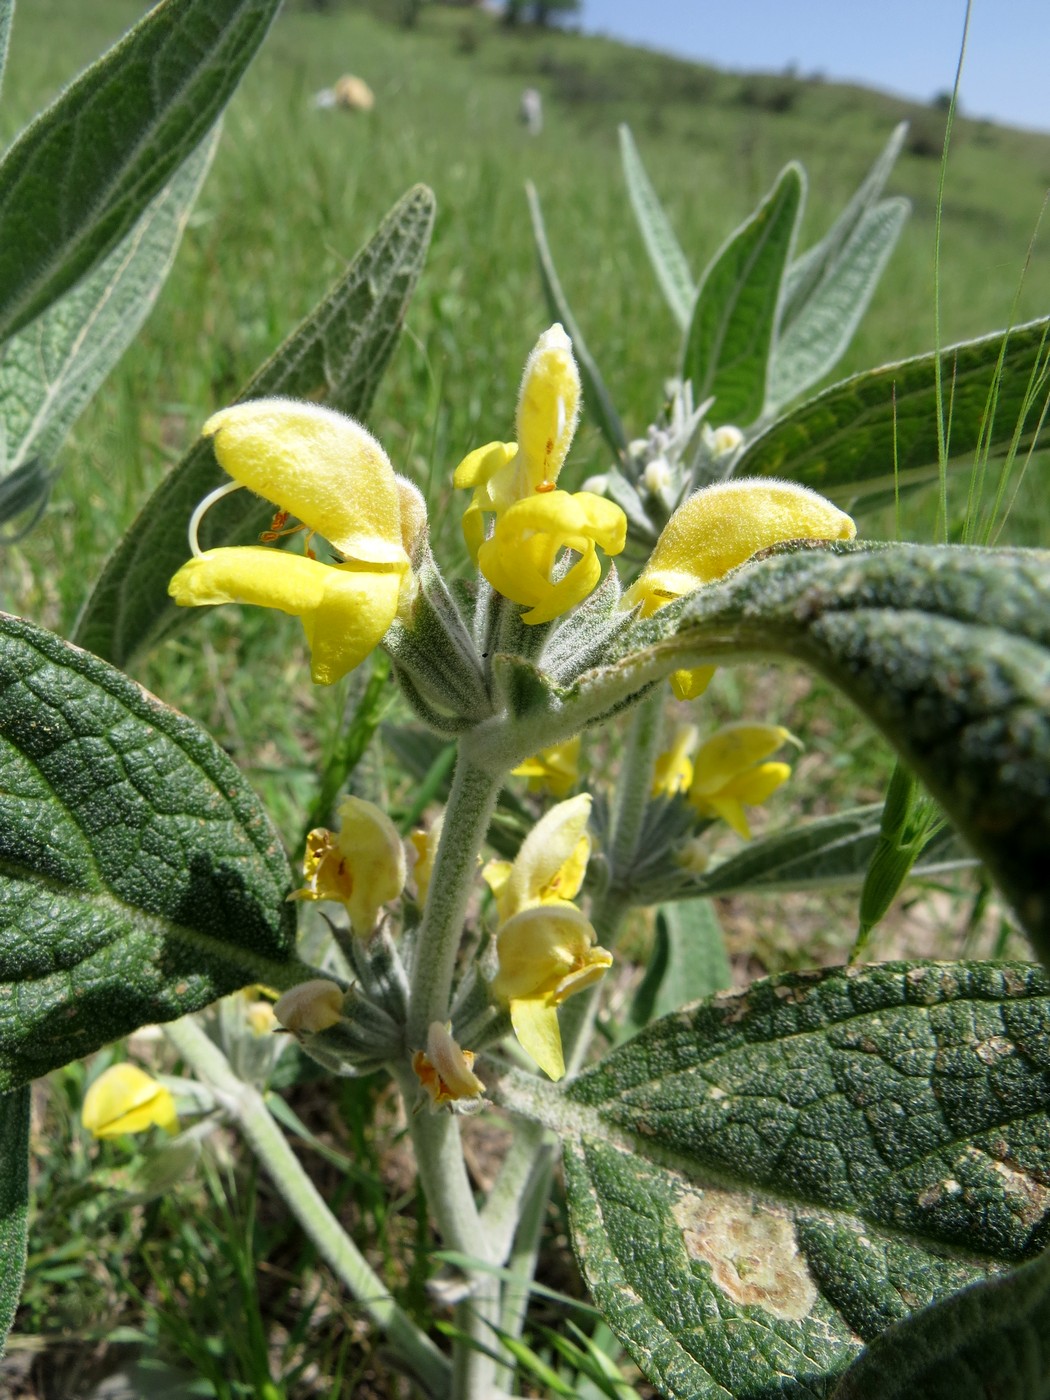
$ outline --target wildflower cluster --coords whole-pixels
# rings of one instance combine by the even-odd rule
[[[499,628],[491,609],[557,635],[563,653],[594,651],[594,639],[577,645],[573,616],[602,580],[602,558],[623,552],[630,522],[621,505],[593,491],[568,492],[558,485],[581,408],[579,375],[566,332],[556,324],[540,337],[525,366],[516,415],[516,441],[494,441],[469,453],[454,472],[455,485],[471,492],[462,523],[469,552],[478,569],[477,607],[489,609],[488,621],[464,618],[428,553],[426,510],[417,489],[397,474],[381,446],[360,424],[323,408],[278,400],[243,403],[215,415],[204,427],[231,481],[201,502],[190,525],[192,556],[171,581],[171,595],[182,606],[246,601],[301,617],[316,682],[335,683],[381,644],[390,648],[407,694],[423,718],[460,726],[461,763],[471,752],[469,725],[506,735],[486,781],[492,803],[509,769],[562,800],[536,820],[513,860],[489,861],[482,872],[494,899],[491,933],[470,929],[471,853],[462,851],[456,804],[405,842],[383,810],[357,796],[343,799],[336,830],[316,829],[307,838],[303,886],[291,899],[335,902],[345,909],[349,927],[337,934],[352,977],[310,981],[284,994],[274,1008],[277,1019],[320,1062],[350,1074],[407,1057],[430,1107],[471,1111],[485,1092],[472,1049],[458,1043],[457,1028],[511,1027],[523,1051],[553,1080],[566,1073],[558,1008],[600,980],[613,961],[580,903],[591,849],[591,793],[568,796],[579,780],[580,738],[569,728],[523,762],[515,713],[493,658],[472,639]],[[604,609],[614,631],[718,580],[768,546],[797,539],[850,540],[851,519],[817,494],[788,482],[718,481],[686,496],[669,515],[641,572],[621,596],[614,589]],[[789,766],[770,757],[791,736],[778,725],[740,724],[721,728],[700,745],[695,725],[682,728],[652,775],[652,799],[684,796],[699,826],[719,818],[745,839],[750,834],[744,807],[762,803],[788,778]],[[641,483],[668,508],[688,472],[734,450],[730,436],[715,442],[699,410],[680,394],[671,429],[653,440]],[[221,494],[250,488],[275,505],[274,525],[256,546],[200,551],[196,533],[204,512]],[[412,868],[422,921],[397,943],[394,912]],[[678,698],[699,696],[714,671],[707,665],[671,674]],[[478,949],[472,974],[455,983],[457,952],[465,944]],[[474,696],[478,719],[456,720],[458,696]],[[553,727],[566,724],[553,703]],[[479,987],[488,1019],[477,1014]],[[302,554],[286,546],[302,537]]]

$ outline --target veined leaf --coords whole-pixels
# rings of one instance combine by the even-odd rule
[[[585,390],[585,403],[594,415],[609,445],[619,458],[627,451],[627,436],[597,365],[585,341],[567,300],[556,271],[548,243],[538,195],[531,182],[526,182],[526,189],[541,278],[550,311],[563,325],[572,342]]]
[[[866,216],[877,203],[902,147],[909,126],[905,121],[896,126],[883,150],[862,182],[824,238],[797,258],[787,270],[784,287],[781,326],[782,331],[790,327],[801,316],[821,285],[838,264],[847,246],[855,237]]]
[[[931,353],[871,370],[835,384],[777,420],[746,446],[734,470],[738,476],[770,475],[791,478],[840,499],[893,490],[895,461],[903,482],[935,475],[938,461],[936,418],[936,356]],[[1050,317],[1026,325],[947,348],[941,354],[946,409],[950,420],[949,455],[952,460],[971,462],[979,447],[1001,454],[1016,438],[1021,449],[1032,444],[1043,404],[1050,393]],[[1039,445],[1050,441],[1050,425],[1044,424]]]
[[[121,240],[218,118],[268,29],[280,0],[162,0],[124,38],[83,74],[19,136],[0,163],[0,340],[14,333],[64,293]]]
[[[152,307],[172,265],[185,225],[208,169],[218,141],[218,129],[191,154],[120,244],[88,275],[0,349],[0,420],[6,445],[6,461],[0,468],[5,477],[20,471],[23,482],[32,463],[31,478],[45,495],[56,474],[52,462],[70,427],[132,341]],[[0,504],[0,524],[15,517],[11,505],[21,513],[35,504],[12,490]]]
[[[677,240],[665,211],[649,179],[628,126],[621,123],[619,130],[622,165],[630,199],[652,266],[669,305],[683,333],[689,325],[696,289],[685,256]]]
[[[676,669],[766,657],[807,665],[837,685],[875,723],[953,821],[971,851],[985,862],[1044,957],[1050,962],[1050,902],[1043,870],[1050,839],[1050,555],[1044,551],[890,545],[798,546],[773,551],[615,635],[601,665],[584,672],[568,687],[534,701],[519,734],[523,756],[600,720]]]
[[[846,1374],[834,1394],[834,1400],[992,1400],[1035,1400],[1046,1395],[1050,1364],[1050,1253],[1045,1253],[1008,1275],[977,1284],[904,1320],[874,1340]]]
[[[596,1303],[648,1378],[671,1400],[756,1400],[777,1395],[827,1396],[866,1341],[908,1314],[1039,1250],[1050,1226],[1050,981],[1032,964],[896,964],[775,977],[657,1022],[562,1090],[512,1070],[493,1091],[501,1103],[555,1130],[564,1144],[570,1220],[581,1268]]]
[[[829,372],[844,354],[868,306],[911,209],[905,199],[889,199],[866,211],[846,245],[826,268],[820,282],[792,322],[782,324],[772,360],[764,417],[770,417]]]
[[[295,919],[285,898],[293,881],[278,835],[237,769],[203,730],[150,696],[120,672],[27,622],[0,615],[0,1049],[0,1091],[5,1091],[152,1021],[176,1018],[254,980],[283,987],[307,975],[294,955]]]
[[[313,399],[361,418],[366,414],[396,341],[426,254],[434,216],[434,197],[425,186],[416,186],[401,199],[329,294],[243,389],[237,400],[277,395]],[[107,563],[76,625],[76,642],[118,664],[199,616],[203,609],[177,609],[166,593],[168,581],[187,556],[186,529],[196,503],[225,479],[215,461],[211,442],[199,438],[181,462],[165,477]],[[253,542],[271,520],[274,508],[245,490],[220,501],[203,520],[199,537],[204,548]]]
[[[645,905],[747,892],[769,894],[790,890],[844,888],[861,886],[879,839],[882,805],[870,804],[821,817],[792,822],[788,827],[754,839],[732,855],[695,875],[663,858],[651,873],[644,872],[632,887],[631,902]],[[931,839],[912,868],[914,878],[928,878],[975,864],[950,827],[943,827]],[[689,832],[679,824],[668,830],[669,845],[681,845]]]
[[[0,1094],[0,1356],[17,1309],[26,1259],[29,1187],[28,1180],[30,1109],[29,1086],[22,1086],[10,1092]]]
[[[1042,858],[1050,843],[1050,555],[1040,551],[895,546],[870,548],[846,546],[777,556],[741,569],[722,584],[694,593],[682,608],[678,644],[692,632],[706,660],[711,657],[700,638],[717,632],[729,651],[759,651],[807,663],[842,689],[881,730],[951,818],[974,853],[984,860],[1045,959],[1050,960],[1050,909]]]
[[[711,419],[716,424],[750,425],[760,417],[766,400],[768,370],[774,345],[784,274],[792,250],[804,196],[804,175],[799,165],[789,163],[766,199],[719,251],[701,279],[683,352],[682,378],[692,381],[694,404],[715,396]]]

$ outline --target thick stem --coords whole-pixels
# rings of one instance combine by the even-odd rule
[[[451,794],[446,808],[442,835],[431,878],[426,909],[419,933],[409,1003],[408,1028],[408,1048],[422,1048],[431,1022],[449,1020],[453,976],[468,902],[476,880],[477,860],[502,784],[502,778],[474,765],[461,744]]]
[[[448,1113],[411,1112],[419,1087],[407,1066],[393,1067],[408,1113],[419,1176],[430,1212],[445,1245],[464,1255],[488,1263],[493,1262],[466,1170],[457,1118]],[[454,1340],[452,1391],[454,1400],[493,1400],[497,1365],[491,1357],[469,1344],[472,1340],[489,1349],[498,1344],[489,1324],[499,1322],[500,1292],[498,1280],[487,1270],[465,1270],[469,1295],[456,1309],[456,1324],[468,1340]]]
[[[635,857],[649,799],[656,759],[663,736],[663,713],[664,697],[659,687],[641,699],[634,710],[616,793],[611,829],[609,852],[612,888],[621,883],[621,876],[630,870]]]
[[[234,1074],[224,1055],[191,1017],[164,1026],[165,1033],[183,1060],[212,1091],[235,1121],[295,1217],[328,1264],[430,1394],[443,1398],[451,1396],[451,1376],[448,1360],[397,1303],[337,1221],[307,1175],[269,1111],[261,1094]]]

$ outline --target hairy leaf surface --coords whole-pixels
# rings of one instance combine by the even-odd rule
[[[17,1309],[26,1259],[29,1191],[28,1176],[29,1155],[30,1091],[27,1085],[6,1093],[0,1093],[0,1356]]]
[[[834,1400],[1042,1400],[1050,1387],[1050,1254],[1045,1254],[1007,1275],[980,1283],[899,1323],[878,1338],[851,1367],[834,1393]]]
[[[678,324],[684,332],[690,321],[696,290],[686,257],[677,240],[665,210],[650,181],[628,126],[622,123],[619,128],[621,159],[630,200],[655,274]]]
[[[17,488],[0,493],[0,524],[30,508],[55,479],[54,458],[69,429],[133,339],[152,308],[171,267],[180,239],[217,145],[218,129],[190,155],[126,237],[94,270],[0,349],[0,427],[4,433],[5,459],[0,465],[0,475],[16,487],[20,478],[38,483],[28,499]]]
[[[280,986],[295,980],[293,907],[284,901],[293,879],[277,833],[238,770],[203,729],[156,700],[116,670],[24,621],[0,615],[0,1052],[0,1091],[7,1090],[152,1021],[172,1020],[256,979]]]
[[[238,400],[278,395],[310,399],[359,417],[365,416],[390,357],[426,255],[434,214],[433,195],[420,185],[409,191],[397,204],[337,285],[237,396]],[[187,556],[186,528],[194,507],[206,494],[226,479],[215,461],[211,442],[200,438],[161,484],[111,556],[77,623],[76,642],[123,666],[135,653],[199,617],[202,609],[177,609],[166,593],[168,581]],[[221,501],[207,514],[200,531],[201,548],[253,543],[272,518],[274,507],[244,490]]]
[[[835,384],[778,419],[745,448],[734,470],[738,476],[770,475],[791,478],[832,496],[879,494],[893,489],[895,463],[902,485],[934,474],[938,464],[936,355],[927,354],[865,372]],[[1001,454],[1014,441],[1023,450],[1035,441],[1046,443],[1049,424],[1041,419],[1050,390],[1050,318],[947,348],[941,355],[949,459],[971,462],[979,449]]]
[[[215,123],[265,35],[280,0],[164,0],[23,131],[0,163],[0,339],[17,331],[73,285],[129,232],[149,203]]]
[[[720,996],[654,1024],[562,1090],[511,1071],[495,1091],[502,1102],[555,1130],[565,1145],[570,1218],[582,1269],[595,1301],[649,1379],[673,1400],[827,1396],[865,1342],[908,1314],[1041,1249],[1050,1229],[1050,980],[1032,964],[897,964],[781,976],[756,983],[741,996]]]
[[[559,714],[542,713],[535,724],[556,742],[555,720],[572,733],[645,685],[680,667],[767,656],[807,664],[839,687],[877,725],[955,824],[971,850],[986,863],[1045,959],[1050,961],[1050,903],[1044,875],[1045,852],[1050,848],[1050,554],[1043,551],[948,547],[840,545],[776,551],[669,605],[618,639],[619,658],[580,677],[571,692],[559,697]]]
[[[766,398],[768,369],[774,345],[784,272],[792,251],[804,194],[804,176],[800,167],[789,163],[766,199],[720,250],[701,279],[684,348],[682,377],[691,381],[696,405],[713,395],[715,402],[710,416],[713,423],[746,426],[760,418]]]

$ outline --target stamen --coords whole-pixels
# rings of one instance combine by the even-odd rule
[[[229,481],[211,492],[199,502],[190,519],[188,531],[190,549],[194,557],[201,557],[203,553],[198,542],[197,533],[200,522],[207,511],[215,502],[237,490],[243,489],[242,484],[236,481]]]

